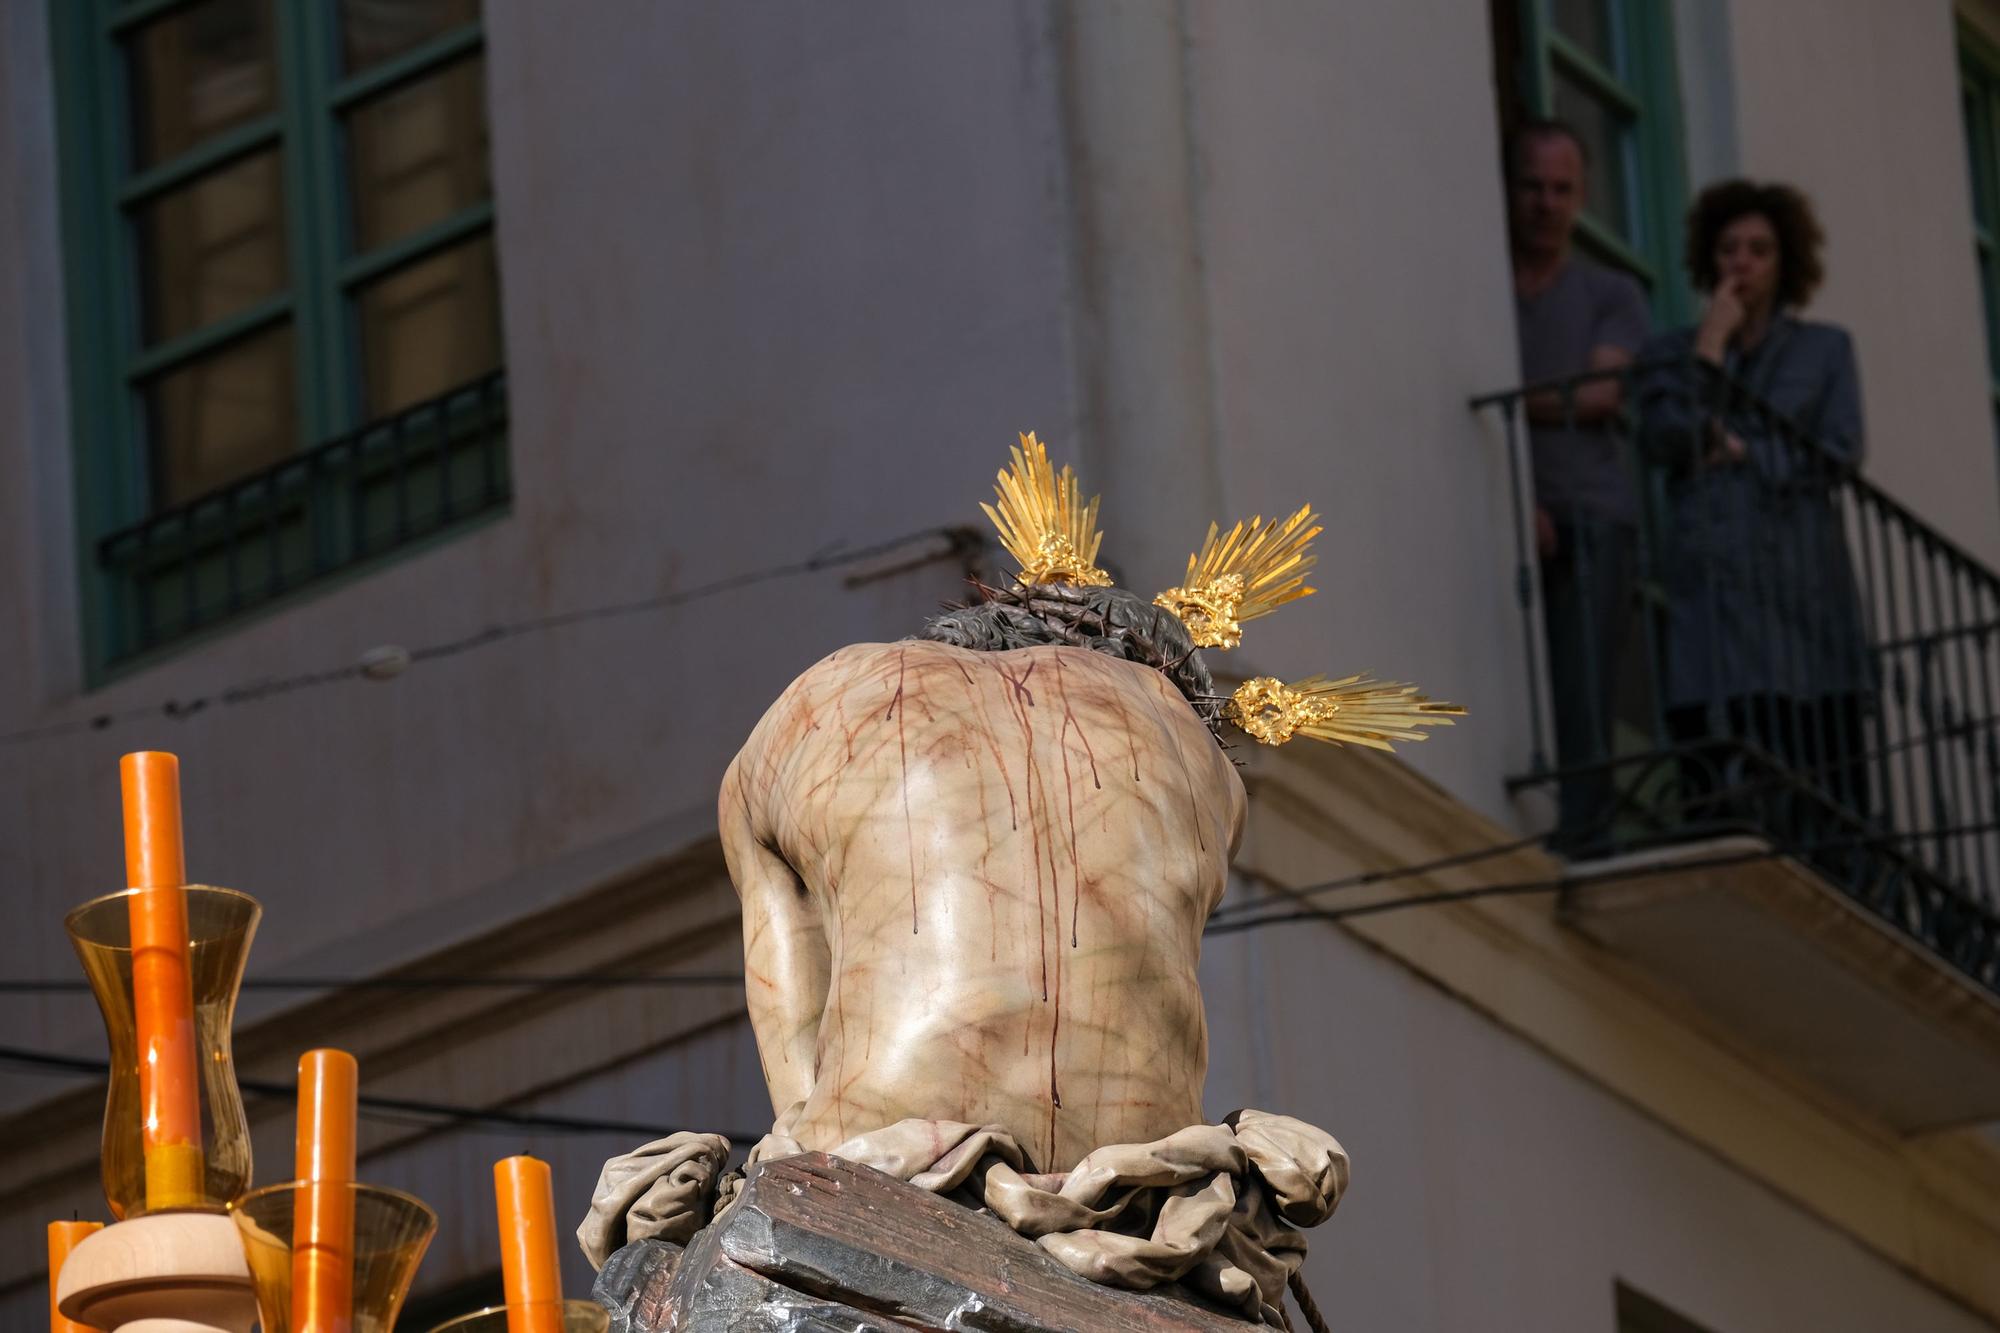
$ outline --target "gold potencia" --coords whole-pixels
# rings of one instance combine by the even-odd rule
[[[1155,604],[1175,614],[1186,625],[1197,647],[1235,648],[1242,638],[1241,622],[1264,616],[1289,602],[1315,593],[1304,581],[1317,559],[1307,551],[1311,540],[1323,530],[1308,504],[1285,519],[1265,523],[1261,516],[1237,524],[1218,541],[1218,525],[1212,522],[1201,550],[1190,556],[1183,585],[1163,591],[1154,598]]]
[[[1256,677],[1239,686],[1224,709],[1229,721],[1261,743],[1279,746],[1299,735],[1326,742],[1355,744],[1391,752],[1393,740],[1418,741],[1427,738],[1421,728],[1452,724],[1452,718],[1465,715],[1462,706],[1428,700],[1412,685],[1374,680],[1365,673],[1331,681],[1317,675],[1290,686],[1272,677]]]
[[[1100,497],[1093,496],[1087,506],[1080,504],[1080,484],[1067,464],[1057,476],[1050,463],[1045,445],[1031,432],[1020,435],[1020,445],[1011,450],[1012,467],[997,474],[998,509],[985,503],[980,506],[998,530],[1003,546],[1022,567],[1017,580],[1023,587],[1050,584],[1111,586],[1111,577],[1094,564],[1103,535],[1095,529]]]
[[[1317,560],[1307,548],[1322,529],[1308,504],[1284,519],[1239,521],[1226,535],[1212,522],[1202,549],[1191,555],[1182,585],[1159,593],[1153,602],[1182,620],[1197,647],[1229,649],[1241,643],[1242,624],[1316,591],[1304,582]],[[1366,673],[1333,680],[1317,675],[1289,685],[1272,677],[1256,677],[1239,686],[1224,706],[1224,718],[1262,744],[1281,745],[1297,737],[1392,751],[1392,742],[1425,740],[1425,728],[1447,725],[1466,712],[1461,706],[1426,699],[1413,685],[1375,680]],[[1048,583],[1111,587],[1112,579],[1095,564],[1102,537],[1096,526],[1100,496],[1082,504],[1079,482],[1068,465],[1056,474],[1043,444],[1030,431],[1011,452],[1011,466],[996,476],[997,505],[980,506],[998,530],[1003,546],[1022,567],[1015,581],[1025,588]]]

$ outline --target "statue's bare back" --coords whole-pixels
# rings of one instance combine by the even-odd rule
[[[918,641],[844,648],[807,670],[770,708],[732,765],[720,792],[721,829],[731,874],[744,901],[748,1004],[775,1109],[800,1146],[819,1150],[910,1116],[1007,1127],[1044,1170],[1065,1170],[1098,1144],[1148,1142],[1200,1121],[1207,1040],[1196,973],[1202,925],[1221,895],[1246,806],[1241,781],[1189,704],[1159,671],[1079,648],[1049,646],[990,653]]]

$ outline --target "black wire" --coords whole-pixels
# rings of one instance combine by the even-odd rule
[[[723,578],[674,592],[494,625],[465,636],[409,650],[410,666],[475,651],[517,637],[586,622],[629,617],[678,606],[763,583],[868,560],[929,538],[942,537],[949,544],[932,559],[976,551],[984,542],[982,534],[963,526],[933,526],[861,547],[836,551]],[[121,723],[157,716],[183,721],[209,708],[259,702],[276,696],[361,678],[366,670],[359,662],[288,677],[244,682],[186,700],[170,699],[0,734],[1,747],[110,728]]]
[[[1816,852],[1878,844],[1894,840],[1888,835],[1876,833],[1803,844],[1778,845],[1692,858],[1652,862],[1576,875],[1568,874],[1510,883],[1492,884],[1384,900],[1342,908],[1322,908],[1306,905],[1287,910],[1274,901],[1260,905],[1280,909],[1253,916],[1241,916],[1209,926],[1203,935],[1225,935],[1262,926],[1312,920],[1333,922],[1414,907],[1465,901],[1486,897],[1534,894],[1658,876],[1696,869],[1718,868],[1764,860],[1810,855]],[[1326,886],[1311,886],[1284,894],[1316,892]]]
[[[1307,899],[1341,891],[1467,865],[1546,843],[1553,833],[1542,832],[1431,859],[1354,874],[1297,889],[1281,888],[1288,898]],[[1700,795],[1703,803],[1721,803],[1766,793],[1782,788],[1808,786],[1797,780],[1810,770],[1782,770],[1737,782]],[[1957,837],[1994,831],[1994,824],[1969,824],[1944,830],[1886,831],[1846,840],[1844,845]],[[1230,933],[1216,928],[1269,904],[1240,902],[1221,906],[1211,915],[1207,930],[1216,933]],[[1578,842],[1588,843],[1611,831],[1623,816],[1616,810],[1573,835]],[[1481,889],[1472,896],[1532,891],[1507,884]],[[1639,756],[1603,765],[1610,768],[1651,760],[1652,756]],[[1541,781],[1553,781],[1563,775],[1552,772]],[[1554,881],[1539,880],[1530,882],[1538,888]],[[1779,849],[1774,855],[1792,854]]]
[[[1312,919],[1339,920],[1375,914],[1405,906],[1554,891],[1567,887],[1668,873],[1685,868],[1718,867],[1745,862],[1914,839],[2000,831],[2000,822],[1945,830],[1896,834],[1877,832],[1807,844],[1785,844],[1705,858],[1675,860],[1609,871],[1476,886],[1337,909],[1302,908],[1271,914],[1272,900],[1225,905],[1212,914],[1203,934],[1223,936],[1259,925]],[[623,974],[576,974],[492,977],[452,976],[251,978],[242,983],[245,990],[287,991],[368,990],[675,988],[742,985],[741,973]],[[1298,888],[1276,885],[1283,899],[1294,902],[1470,864],[1538,845],[1547,835],[1536,834],[1420,862],[1364,872]],[[0,980],[0,994],[87,993],[90,985],[83,979]],[[1254,874],[1255,879],[1276,884],[1268,875]]]
[[[1291,910],[1268,911],[1261,915],[1241,916],[1212,924],[1203,931],[1204,936],[1224,936],[1265,926],[1311,920],[1333,922],[1420,906],[1466,901],[1486,897],[1519,895],[1557,891],[1576,885],[1599,882],[1593,877],[1564,877],[1479,886],[1384,900],[1342,908],[1326,908],[1304,905]],[[1644,872],[1658,873],[1665,869],[1680,869],[1715,863],[1685,860],[1663,867],[1645,867]],[[1624,878],[1623,872],[1609,872],[1608,878]],[[1767,856],[1773,853],[1761,850],[1756,856]],[[1278,905],[1265,902],[1266,908]]]
[[[246,978],[243,991],[317,991],[339,989],[429,990],[534,988],[539,989],[588,989],[629,987],[738,986],[745,980],[740,973],[633,975],[579,973],[535,976],[476,977],[467,976]],[[1546,835],[1537,834],[1416,863],[1364,872],[1301,889],[1284,891],[1292,897],[1308,897],[1456,867],[1527,848],[1543,840]],[[82,979],[0,980],[0,994],[89,993],[89,983]],[[1208,930],[1217,934],[1218,925],[1268,904],[1249,903],[1219,908],[1210,918]]]
[[[410,991],[461,989],[540,989],[659,988],[740,986],[745,978],[740,973],[630,974],[576,974],[506,976],[332,977],[247,978],[241,985],[243,991],[308,992],[344,989]],[[57,978],[53,979],[0,980],[0,994],[89,993],[89,983],[84,979]]]
[[[1420,862],[1409,863],[1355,874],[1295,889],[1278,886],[1288,898],[1304,899],[1470,864],[1543,844],[1553,835],[1546,831]],[[1863,835],[1830,846],[1869,844],[1969,836],[1994,831],[2000,824],[1974,823],[1941,830],[1885,831]],[[1722,803],[1787,787],[1800,787],[1793,774],[1782,772],[1749,779],[1702,794],[1703,803]],[[1230,933],[1216,928],[1270,904],[1240,902],[1221,906],[1209,917],[1208,932]],[[1615,811],[1574,835],[1579,842],[1588,843],[1611,830],[1622,816]],[[1492,886],[1474,896],[1529,891],[1506,885]],[[1818,848],[1775,849],[1771,854],[1786,855]],[[1749,828],[1716,829],[1717,833],[1756,833]],[[1266,881],[1270,877],[1240,870],[1236,873]],[[1537,880],[1529,882],[1541,886],[1555,881]]]
[[[1774,846],[1586,873],[1463,888],[1329,909],[1306,904],[1210,923],[1203,935],[1222,936],[1274,925],[1306,921],[1334,922],[1410,909],[1494,897],[1545,893],[1695,870],[1716,868],[1882,842],[1886,835],[1872,834],[1791,846]],[[637,1123],[467,1107],[415,1099],[361,1095],[358,1100],[362,1116],[407,1124],[410,1116],[437,1117],[454,1126],[491,1126],[552,1133],[643,1135],[658,1138],[674,1131]],[[99,1077],[109,1075],[108,1062],[0,1046],[0,1063],[46,1072]],[[1375,883],[1417,871],[1413,866],[1368,873],[1291,892],[1305,894]],[[240,1090],[254,1095],[295,1098],[296,1085],[260,1080],[239,1080]],[[1439,859],[1456,864],[1522,847],[1528,840],[1517,840]],[[751,1143],[761,1135],[731,1132],[724,1135],[737,1143]],[[451,983],[485,979],[438,978]],[[539,980],[573,980],[581,986],[593,978]]]
[[[1306,898],[1456,867],[1527,849],[1545,842],[1549,834],[1538,833],[1434,859],[1359,873],[1301,888],[1283,890],[1288,896]],[[1264,905],[1257,903],[1239,903],[1234,905],[1225,904],[1210,915],[1209,929]],[[1238,870],[1247,877],[1267,879],[1264,875]]]
[[[449,1122],[444,1126],[426,1125],[422,1127],[491,1126],[508,1130],[566,1134],[613,1134],[658,1139],[676,1131],[651,1124],[473,1107],[416,1099],[364,1094],[358,1096],[359,1114],[364,1118],[388,1120],[393,1123],[410,1124],[410,1117],[428,1117]],[[111,1072],[108,1062],[0,1045],[0,1063],[51,1074],[105,1078]],[[257,1096],[296,1100],[297,1085],[268,1080],[238,1079],[240,1091]],[[723,1131],[703,1131],[722,1133],[736,1143],[753,1143],[762,1135]]]

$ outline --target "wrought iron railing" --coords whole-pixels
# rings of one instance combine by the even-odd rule
[[[1556,791],[1562,819],[1554,839],[1573,854],[1612,853],[1725,832],[1759,833],[1987,986],[2000,989],[2000,614],[2000,577],[1857,473],[1842,442],[1817,439],[1709,362],[1658,360],[1481,396],[1471,406],[1500,423],[1508,452],[1518,536],[1517,560],[1535,750],[1510,787],[1545,786]],[[1532,430],[1553,431],[1543,445],[1608,440],[1637,486],[1632,524],[1574,511],[1536,515],[1530,453]],[[1592,385],[1618,383],[1621,407],[1588,426]]]
[[[99,540],[96,553],[108,605],[104,658],[111,664],[132,658],[503,507],[512,496],[506,439],[505,372],[497,372],[232,482],[214,492],[154,514]]]

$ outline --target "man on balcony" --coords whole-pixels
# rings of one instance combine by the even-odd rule
[[[1522,376],[1526,384],[1559,383],[1527,396],[1544,610],[1560,782],[1558,829],[1552,844],[1573,855],[1604,839],[1614,808],[1614,783],[1608,762],[1618,668],[1629,619],[1638,506],[1636,490],[1617,435],[1625,388],[1621,374],[1649,335],[1645,299],[1634,279],[1574,255],[1571,243],[1585,197],[1587,160],[1583,143],[1574,131],[1557,121],[1537,120],[1518,127],[1506,152],[1510,234]]]

